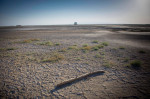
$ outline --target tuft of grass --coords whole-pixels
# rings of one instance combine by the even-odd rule
[[[66,52],[67,51],[66,48],[64,48],[59,51],[60,52]]]
[[[7,50],[4,48],[0,48],[0,52],[1,51]]]
[[[59,43],[55,43],[55,47],[56,46],[62,45]]]
[[[88,45],[89,44],[86,44],[82,45],[82,47],[87,47]]]
[[[36,61],[36,58],[30,56],[29,58],[28,56],[28,61]]]
[[[101,55],[97,54],[93,57],[97,58],[101,58]]]
[[[99,41],[96,40],[92,41],[92,43],[99,43],[97,42]]]
[[[5,53],[0,53],[0,57],[12,57],[12,54],[7,53],[6,55],[6,53],[4,54]]]
[[[6,50],[15,50],[17,48],[6,48]]]
[[[105,53],[104,52],[100,52],[100,55],[105,55]]]
[[[82,64],[89,65],[89,63],[87,62],[85,62]]]
[[[141,61],[137,60],[132,60],[134,61],[130,61],[132,62],[130,63],[133,68],[137,68],[141,67]]]
[[[73,46],[77,46],[75,43]]]
[[[69,50],[73,49],[77,49],[77,46],[69,46],[68,49]]]
[[[108,46],[108,42],[102,42],[103,47],[104,46]]]
[[[53,44],[53,43],[49,41],[45,42],[41,42],[36,44],[41,45],[52,46]]]
[[[103,65],[104,66],[108,68],[109,68],[115,65],[112,61],[105,61]]]
[[[125,49],[125,47],[121,46],[120,45],[119,49]]]
[[[0,48],[0,51],[4,51],[15,50],[17,48]]]
[[[147,53],[145,51],[141,50],[138,52],[142,54]]]
[[[42,62],[53,62],[51,63],[56,62],[60,60],[64,59],[64,55],[63,55],[56,53],[49,58],[43,59]]]
[[[80,61],[81,59],[82,58],[78,57],[74,59],[77,61]]]
[[[99,50],[99,49],[104,47],[104,46],[99,44],[99,45],[92,46],[88,46],[87,44],[85,45],[83,45],[80,49],[85,52],[85,51],[90,50],[96,51]]]
[[[105,46],[98,44],[100,45],[96,45],[96,47],[100,48],[99,49],[104,47]]]
[[[92,50],[95,51],[99,50],[99,47],[95,46],[94,47],[93,45]]]
[[[31,38],[33,39],[22,40],[24,41],[19,41],[16,43],[31,43],[33,41],[39,41],[39,39]]]
[[[86,47],[81,47],[81,50],[91,50],[92,46],[84,46]]]

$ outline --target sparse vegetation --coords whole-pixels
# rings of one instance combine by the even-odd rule
[[[21,41],[15,42],[18,43],[31,43],[33,41],[39,41],[39,39],[31,38],[33,39],[29,39]]]
[[[73,46],[77,46],[75,43]]]
[[[55,43],[55,47],[56,46],[62,45],[59,43]]]
[[[42,62],[53,62],[51,63],[56,62],[60,60],[64,59],[64,55],[63,55],[56,53],[53,55],[51,55],[51,57],[43,59]]]
[[[111,61],[105,61],[103,65],[104,66],[108,68],[114,66],[115,64]]]
[[[83,46],[85,47],[81,47],[81,50],[91,50],[92,46]]]
[[[38,43],[36,44],[41,45],[52,46],[54,44],[50,41],[46,41],[48,42],[43,42]]]
[[[125,49],[125,47],[121,46],[120,45],[119,49]]]
[[[36,58],[35,58],[31,56],[27,58],[29,59],[27,60],[32,61],[36,61]]]
[[[82,45],[82,47],[87,47],[88,45],[89,44],[86,44]]]
[[[73,49],[77,49],[77,46],[70,46],[69,45],[68,50]]]
[[[0,53],[0,57],[11,57],[12,55],[8,53],[6,54],[7,53],[3,54],[5,53]]]
[[[130,63],[133,68],[137,68],[141,67],[141,61],[137,60],[134,60]]]
[[[81,59],[82,58],[78,57],[74,59],[77,61],[80,61]]]
[[[95,51],[99,50],[99,47],[98,46],[94,46],[93,45],[92,50]]]
[[[108,46],[108,42],[102,42],[102,45],[107,46]]]
[[[93,57],[97,58],[101,58],[101,55],[97,54]]]
[[[66,52],[67,50],[68,49],[64,48],[60,50],[58,51],[60,52]]]
[[[99,49],[104,47],[105,46],[98,44],[100,45],[96,45],[96,47],[100,48]]]
[[[104,52],[100,52],[100,55],[105,55],[105,53]]]
[[[92,43],[99,43],[97,42],[99,41],[96,40],[92,41]]]
[[[17,48],[0,48],[0,51],[4,51],[15,50]]]

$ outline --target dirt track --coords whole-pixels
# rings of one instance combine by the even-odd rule
[[[102,98],[107,99],[125,98],[130,99],[138,98],[142,99],[150,97],[150,62],[149,64],[150,56],[150,27],[143,25],[134,25],[136,26],[128,25],[80,25],[78,26],[26,26],[18,28],[14,27],[0,27],[0,97],[3,98],[63,98],[83,99],[85,98],[92,99],[98,99]],[[91,77],[88,79],[82,80],[69,86],[60,89],[54,92],[51,92],[55,87],[59,83],[78,77],[87,73],[93,72],[99,70],[103,70],[106,72],[102,75]],[[141,64],[138,68],[134,68],[130,63],[135,60],[141,61]],[[45,60],[51,58],[55,56],[56,55],[62,58],[57,60],[53,60],[52,62]],[[42,43],[50,41],[53,45],[47,45]],[[104,48],[94,48],[98,45],[103,45]],[[83,45],[88,47],[90,49],[84,49]],[[105,46],[104,42],[108,44],[108,46]]]

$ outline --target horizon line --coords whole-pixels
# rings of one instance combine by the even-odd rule
[[[16,28],[17,25],[24,26],[58,26],[62,25],[60,26],[65,25],[71,25],[75,26],[82,25],[150,25],[150,24],[138,24],[140,23],[136,24],[131,23],[133,24],[114,24],[108,23],[110,24],[106,23],[108,24],[76,24],[78,25],[70,24],[53,24],[45,25],[47,24],[43,25],[33,25],[35,24],[31,25],[23,25],[19,24],[15,25],[0,25],[0,27],[1,27],[5,26],[3,27],[8,26],[15,26]]]

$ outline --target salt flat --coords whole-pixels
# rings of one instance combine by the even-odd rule
[[[85,99],[83,98],[94,99],[127,98],[139,98],[141,99],[150,97],[150,66],[149,62],[150,58],[150,25],[79,25],[75,26],[71,25],[55,25],[53,26],[27,26],[17,27],[13,26],[7,27],[0,27],[0,98],[61,98],[66,98]],[[63,82],[74,78],[79,77],[87,73],[93,72],[98,70],[102,70],[106,72],[102,75],[101,75],[82,80],[78,82],[62,88],[56,91],[52,92],[56,85]]]

